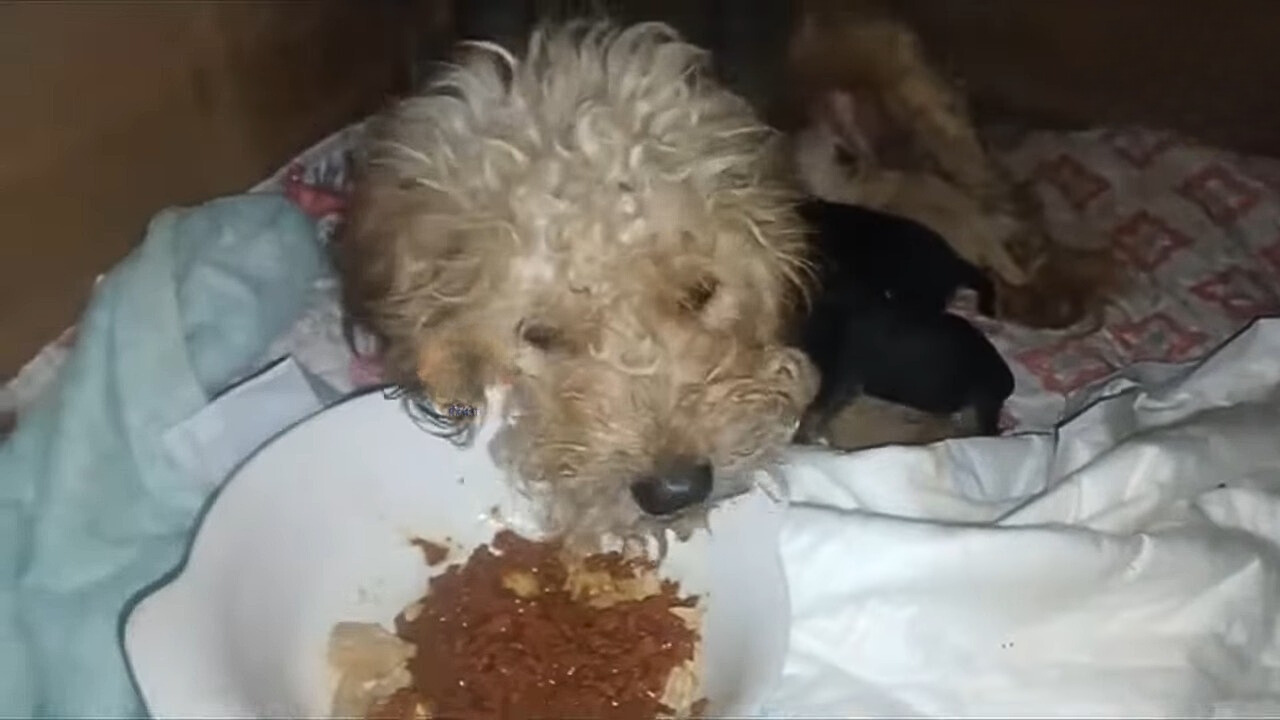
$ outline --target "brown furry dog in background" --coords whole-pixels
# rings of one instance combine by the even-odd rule
[[[999,285],[1001,317],[1032,327],[1063,328],[1099,314],[1107,297],[1117,288],[1108,252],[1062,248],[1046,235],[1040,206],[992,161],[979,139],[961,93],[930,65],[914,32],[881,12],[856,3],[852,9],[808,10],[791,42],[789,64],[804,113],[794,138],[794,156],[801,181],[812,194],[831,201],[862,205],[914,219],[942,234],[961,256],[989,272]]]
[[[475,43],[420,96],[406,100],[371,123],[340,254],[348,311],[380,338],[391,380],[417,391],[436,408],[463,403],[500,416],[495,457],[545,498],[551,527],[591,539],[603,532],[645,533],[673,516],[694,517],[712,499],[749,488],[792,437],[800,416],[816,392],[817,376],[808,358],[783,342],[784,322],[806,292],[805,241],[779,140],[745,102],[707,76],[705,54],[661,24],[643,24],[620,30],[603,24],[580,22],[535,32],[524,59],[488,43]],[[484,406],[494,388],[503,389],[501,407]]]

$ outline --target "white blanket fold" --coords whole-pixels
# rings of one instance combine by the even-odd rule
[[[783,531],[782,552],[791,587],[794,617],[791,651],[783,678],[771,703],[771,714],[790,717],[945,716],[1280,717],[1280,401],[1280,321],[1261,321],[1181,378],[1144,389],[1127,380],[1101,391],[1104,397],[1051,436],[950,441],[926,448],[887,448],[846,455],[796,449],[786,470],[793,504]]]

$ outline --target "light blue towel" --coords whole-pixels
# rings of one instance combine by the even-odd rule
[[[132,595],[172,569],[184,553],[195,518],[206,496],[205,487],[186,478],[165,455],[160,441],[164,431],[206,406],[210,396],[250,369],[302,310],[314,279],[326,268],[313,222],[280,195],[244,195],[217,200],[195,208],[166,210],[152,220],[144,243],[101,281],[80,324],[76,345],[56,386],[22,420],[14,435],[0,449],[0,717],[137,717],[145,713],[127,674],[119,637],[120,612]]]

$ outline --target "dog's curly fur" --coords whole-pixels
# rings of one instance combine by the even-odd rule
[[[804,298],[808,281],[804,237],[778,139],[745,102],[707,76],[705,54],[660,23],[619,28],[606,23],[579,21],[536,30],[523,60],[487,42],[464,44],[457,60],[420,95],[403,101],[371,123],[339,256],[348,311],[380,338],[390,380],[424,394],[437,408],[457,403],[483,408],[486,388],[509,387],[499,412],[504,425],[495,441],[494,454],[531,488],[542,491],[552,528],[573,534],[628,533],[652,529],[628,494],[629,483],[681,457],[711,462],[718,497],[748,486],[791,438],[800,415],[816,393],[816,371],[803,355],[783,342],[785,324]]]
[[[796,162],[809,191],[829,200],[864,205],[916,219],[942,233],[961,255],[978,266],[990,269],[1010,284],[1021,285],[1028,281],[1024,270],[1016,263],[1005,244],[1019,228],[1018,219],[1009,211],[1003,179],[988,158],[973,127],[962,95],[931,67],[913,31],[890,17],[863,11],[809,11],[791,40],[789,63],[801,103],[809,112],[796,136]]]

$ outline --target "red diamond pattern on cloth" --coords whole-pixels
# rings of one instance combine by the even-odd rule
[[[1119,156],[1136,168],[1142,169],[1147,167],[1157,158],[1176,145],[1176,138],[1170,134],[1138,129],[1118,129],[1105,132],[1102,138],[1115,152]]]
[[[1164,220],[1145,210],[1140,210],[1127,218],[1111,232],[1118,250],[1132,265],[1143,271],[1150,272],[1159,267],[1177,251],[1193,244],[1193,239],[1173,227]]]
[[[1177,188],[1177,192],[1200,207],[1213,222],[1223,227],[1232,226],[1262,200],[1261,193],[1228,168],[1218,163],[1211,163],[1189,177]]]
[[[1202,280],[1190,288],[1191,293],[1205,301],[1219,306],[1229,316],[1239,320],[1248,320],[1275,312],[1280,306],[1280,302],[1266,280],[1258,274],[1237,266],[1231,266]]]
[[[1088,338],[1068,338],[1058,342],[1017,353],[1014,358],[1035,375],[1045,389],[1051,392],[1066,394],[1113,373],[1117,369],[1101,352],[1090,344]]]
[[[1095,199],[1110,189],[1111,185],[1107,179],[1091,170],[1075,158],[1064,153],[1042,163],[1036,172],[1043,181],[1054,187],[1077,212],[1081,212]]]
[[[1208,335],[1187,327],[1164,312],[1156,312],[1144,318],[1130,322],[1114,323],[1107,331],[1131,361],[1142,361],[1153,360],[1169,362],[1178,362],[1193,358],[1209,339]]]

